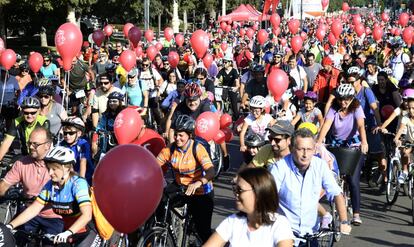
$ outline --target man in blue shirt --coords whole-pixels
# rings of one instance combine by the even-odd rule
[[[302,236],[319,231],[318,214],[319,196],[322,189],[324,189],[328,199],[335,201],[341,223],[340,230],[342,234],[349,234],[351,230],[347,215],[344,198],[341,189],[336,182],[334,177],[326,162],[315,156],[315,142],[314,137],[311,131],[307,129],[298,129],[292,137],[291,153],[271,167],[271,172],[274,177],[279,193],[279,197],[280,203],[279,212],[287,217],[291,225],[294,234]]]

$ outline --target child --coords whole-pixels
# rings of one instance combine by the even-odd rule
[[[70,117],[63,121],[62,120],[62,125],[64,140],[60,142],[60,146],[68,147],[75,153],[76,163],[74,166],[74,170],[82,177],[86,179],[89,185],[92,185],[92,176],[94,172],[94,166],[92,160],[91,150],[90,145],[86,139],[82,137],[85,130],[85,124],[80,118],[76,117]]]
[[[304,107],[302,107],[295,117],[291,122],[294,126],[300,121],[303,123],[308,122],[312,123],[318,127],[322,126],[323,122],[323,118],[322,113],[315,105],[317,101],[317,94],[312,91],[308,91],[304,96]]]

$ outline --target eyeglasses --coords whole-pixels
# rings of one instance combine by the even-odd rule
[[[71,136],[76,134],[76,131],[64,131],[63,134],[65,136],[70,135]]]
[[[24,70],[21,71],[27,73],[30,71],[28,69],[24,69]]]
[[[110,83],[109,81],[104,81],[103,80],[102,85],[106,85]]]
[[[37,111],[30,112],[26,111],[24,111],[23,114],[26,115],[36,115],[37,113]]]
[[[118,104],[119,102],[119,100],[115,99],[112,99],[108,100],[108,103],[111,104]]]
[[[243,189],[236,185],[232,185],[232,188],[234,195],[238,197],[239,196],[244,192],[250,191],[254,191],[254,189]]]
[[[151,64],[142,64],[143,67],[147,67]]]
[[[39,98],[43,98],[48,99],[50,98],[50,95],[39,95]]]
[[[47,141],[42,143],[30,142],[31,141],[27,142],[27,146],[29,147],[33,146],[35,150],[36,149],[38,148],[38,147],[47,143],[49,143],[49,141]]]
[[[197,77],[198,80],[204,80],[206,78],[204,77]]]
[[[133,79],[137,76],[128,76],[128,79]]]

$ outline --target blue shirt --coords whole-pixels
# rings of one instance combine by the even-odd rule
[[[370,105],[377,102],[376,98],[373,92],[370,88],[362,87],[362,89],[357,93],[356,97],[359,101],[364,111],[365,117],[365,123],[369,128],[370,129],[373,127],[377,126],[377,123],[376,123],[374,111],[370,108]]]
[[[9,103],[15,103],[16,99],[16,94],[18,90],[19,92],[19,86],[17,81],[15,77],[14,76],[10,76],[7,81],[5,85],[3,81],[4,80],[4,74],[0,74],[0,76],[3,76],[3,77],[0,82],[0,103],[4,104],[2,105],[6,105]],[[4,98],[2,98],[2,95],[4,89]]]
[[[139,80],[137,83],[132,86],[128,85],[124,86],[122,91],[125,91],[127,94],[129,106],[130,105],[143,107],[144,102],[143,101],[143,93],[144,91],[148,91],[146,84],[147,83],[141,83]]]
[[[43,66],[41,67],[40,71],[46,79],[47,78],[48,78],[52,76],[57,69],[57,67],[54,63],[50,62],[50,63],[47,67]]]
[[[278,213],[285,215],[288,219],[291,225],[293,232],[302,236],[308,233],[311,234],[318,231],[319,228],[317,211],[322,187],[325,191],[329,200],[343,192],[336,182],[331,170],[329,170],[327,163],[314,155],[304,176],[295,165],[293,159],[292,154],[289,154],[272,166],[270,170],[275,179],[279,195],[279,206]]]
[[[174,101],[179,101],[181,96],[178,92],[179,91],[175,90],[168,94],[168,95],[163,101],[161,105],[161,108],[166,109],[170,109],[172,104]],[[176,102],[178,103],[180,102]]]
[[[74,166],[74,170],[79,173],[80,169],[80,162],[81,158],[85,158],[87,161],[87,165],[86,169],[85,178],[90,186],[92,185],[92,178],[94,171],[94,166],[92,161],[92,157],[90,145],[87,140],[83,138],[79,138],[75,145],[70,146],[66,141],[61,141],[60,146],[68,147],[69,148],[74,152],[76,160],[76,164]]]
[[[37,92],[39,91],[38,87],[35,86],[33,82],[29,82],[31,83],[27,84],[25,88],[24,88],[19,96],[18,101],[18,103],[19,107],[22,103],[24,98],[27,97],[31,97],[36,96]]]

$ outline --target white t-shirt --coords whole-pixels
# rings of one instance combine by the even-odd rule
[[[295,91],[298,90],[303,90],[304,84],[304,80],[307,76],[307,75],[304,69],[300,66],[296,66],[296,68],[295,69],[291,69],[289,75],[293,77],[295,79],[296,83],[296,87],[294,87]]]
[[[400,122],[406,126],[406,136],[405,140],[409,142],[414,142],[414,124],[410,119],[408,116],[403,116]]]
[[[237,216],[236,214],[233,214],[220,223],[220,224],[216,229],[216,231],[224,241],[230,242],[230,246],[241,247],[250,247],[254,246],[267,247],[273,247],[277,245],[280,241],[294,238],[290,225],[286,217],[278,214],[274,214],[275,220],[272,225],[262,225],[257,229],[253,231],[249,230],[246,217]]]
[[[267,137],[267,131],[265,130],[268,126],[269,124],[272,120],[273,119],[271,115],[269,114],[265,114],[258,122],[257,118],[256,120],[252,113],[248,113],[250,114],[244,119],[244,122],[248,124],[249,126],[248,130],[248,134],[255,133],[259,134],[260,135],[264,135],[266,139]]]
[[[153,76],[151,73],[149,69],[145,71],[141,71],[140,78],[143,83],[146,83],[147,88],[149,91],[150,92],[149,97],[152,98],[156,97],[157,96],[157,92],[158,91],[154,90],[156,82],[162,78],[158,71],[156,69],[152,68],[149,68],[152,70]],[[154,80],[155,77],[155,82]]]
[[[411,62],[409,57],[406,53],[402,53],[396,56],[395,56],[391,59],[390,66],[393,72],[393,77],[398,80],[400,80],[402,77],[404,73],[404,64]]]

